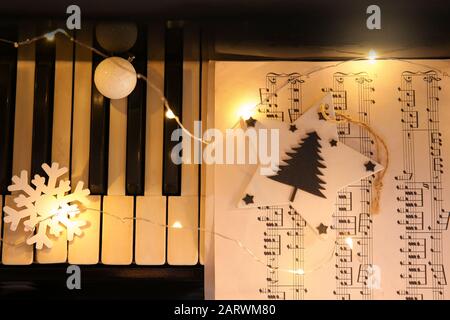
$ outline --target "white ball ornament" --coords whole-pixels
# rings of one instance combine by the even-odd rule
[[[135,88],[137,80],[136,72],[132,64],[128,61],[119,57],[110,57],[102,61],[96,68],[94,76],[94,83],[101,94],[106,97],[112,99],[120,99],[128,96]]]
[[[117,23],[106,22],[100,23],[96,26],[96,38],[101,47],[110,52],[117,53],[121,53],[127,51],[131,49],[135,43],[137,39],[138,30],[136,24],[132,23]]]

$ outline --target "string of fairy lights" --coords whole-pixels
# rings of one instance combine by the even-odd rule
[[[105,211],[92,208],[84,208],[84,210],[98,211],[101,214],[106,215],[119,220],[124,223],[128,221],[143,221],[162,228],[171,229],[186,229],[195,232],[204,232],[234,243],[253,259],[257,263],[262,265],[270,271],[275,271],[301,275],[316,271],[324,266],[333,259],[335,252],[334,248],[323,262],[314,268],[307,270],[300,269],[296,270],[285,268],[272,268],[240,240],[206,228],[184,226],[177,222],[172,225],[162,224],[146,218],[136,217],[132,217],[124,218]],[[42,40],[49,41],[54,41],[57,34],[61,34],[71,42],[92,52],[104,58],[108,58],[110,56],[90,45],[78,40],[72,36],[64,29],[59,28],[37,36],[18,41],[8,39],[0,38],[0,43],[13,46],[16,49]],[[330,68],[335,68],[350,62],[361,61],[368,61],[373,63],[377,60],[391,60],[404,62],[436,71],[443,77],[450,77],[447,72],[428,65],[423,63],[400,58],[386,57],[378,57],[375,51],[371,50],[367,56],[361,55],[355,58],[337,62],[315,68],[303,74],[297,76],[308,78],[314,74]],[[154,84],[144,75],[136,73],[137,79],[145,81],[147,85],[157,92],[160,97],[165,110],[165,116],[169,119],[174,119],[183,131],[187,135],[195,140],[205,144],[212,143],[193,134],[185,127],[180,119],[171,107],[169,102],[160,88]],[[240,116],[241,120],[246,120],[264,103],[261,101],[248,108]],[[0,241],[11,246],[20,246],[26,244],[27,239],[12,243],[0,238]],[[289,80],[287,80],[267,97],[269,99],[289,84]],[[353,247],[353,242],[351,238],[347,238],[346,242],[349,247]],[[392,54],[396,50],[388,52]],[[350,54],[359,54],[351,52]],[[34,229],[29,231],[33,233]],[[238,119],[237,124],[240,124]]]

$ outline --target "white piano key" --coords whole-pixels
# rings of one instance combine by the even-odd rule
[[[74,220],[83,220],[87,222],[86,226],[82,229],[84,233],[80,236],[75,236],[73,240],[69,244],[68,260],[70,264],[96,264],[99,260],[100,238],[100,222],[101,196],[89,196],[89,204],[85,205],[86,209],[77,216]]]
[[[81,180],[87,188],[89,174],[90,123],[92,67],[92,52],[84,48],[76,45],[75,50],[74,91],[73,106],[72,156],[71,180],[73,189]],[[78,218],[87,221],[87,225],[83,229],[83,235],[80,237],[74,237],[73,241],[69,242],[68,251],[68,261],[72,264],[94,264],[99,262],[100,241],[100,212],[87,210],[79,214]],[[87,44],[92,44],[92,26],[86,23],[81,31],[77,32],[77,38]],[[90,204],[86,206],[99,210],[101,201],[99,196],[90,196]]]
[[[196,195],[186,196],[188,195],[181,195],[183,196],[169,198],[168,207],[169,212],[168,219],[168,225],[174,227],[181,227],[180,229],[170,228],[168,230],[168,255],[167,260],[170,265],[195,265],[198,260],[198,196]]]
[[[127,98],[122,98],[124,99],[112,100],[110,102],[109,152],[108,161],[108,195],[125,195],[125,183],[126,161],[126,145],[127,123]]]
[[[165,246],[166,228],[164,227],[166,223],[166,197],[160,196],[138,196],[136,202],[136,216],[138,220],[136,222],[135,247],[135,262],[139,265],[161,265],[165,263],[165,254],[166,250]],[[149,220],[151,222],[140,220],[140,218]]]
[[[71,116],[72,112],[72,81],[73,59],[73,43],[68,41],[66,37],[58,35],[55,40],[56,50],[54,93],[53,127],[52,134],[52,162],[57,162],[62,167],[70,168],[70,163]],[[50,235],[53,245],[51,249],[46,247],[36,251],[36,261],[40,263],[61,263],[67,261],[67,237],[65,229],[58,238]],[[62,178],[67,180],[70,176],[67,172]]]
[[[103,211],[102,234],[102,255],[101,259],[102,263],[109,265],[124,265],[131,264],[133,259],[133,197],[121,196],[103,196]]]
[[[168,204],[168,225],[173,226],[182,225],[180,229],[168,228],[168,263],[172,265],[193,265],[198,263],[198,224],[199,216],[198,177],[199,172],[197,164],[182,164],[182,175],[181,196],[177,197],[175,196],[169,197]],[[183,123],[189,131],[194,132],[194,121],[199,120],[199,104],[200,100],[199,93],[200,78],[199,57],[199,48],[198,29],[194,27],[185,27],[184,42],[183,85]],[[191,143],[191,153],[194,154],[194,147]]]
[[[15,121],[14,135],[13,158],[13,175],[18,175],[23,170],[30,171],[31,167],[32,136],[33,118],[34,85],[35,67],[35,45],[32,44],[18,48],[17,76],[16,85],[16,98]],[[11,231],[8,224],[3,227],[3,237],[4,241],[2,253],[2,260],[3,264],[12,265],[26,265],[33,263],[33,247],[25,244],[20,246],[12,246],[11,243],[21,242],[26,240],[30,233],[23,230],[23,223],[21,222],[15,231]],[[28,37],[35,32],[32,27],[23,27],[19,32],[19,38],[23,39]],[[14,205],[12,196],[7,196],[5,201],[7,205]]]
[[[155,223],[166,224],[166,197],[162,195],[162,178],[163,128],[164,109],[161,100],[160,94],[153,87],[147,86],[146,140],[145,195],[136,199],[136,217],[141,218],[148,219]],[[136,220],[135,245],[135,263],[142,265],[157,265],[164,264],[166,260],[166,228],[155,224],[140,220]],[[148,30],[148,55],[149,59],[147,73],[149,81],[163,92],[164,80],[164,25],[158,25],[150,26]]]
[[[110,101],[110,118],[108,168],[108,195],[103,198],[102,250],[102,262],[105,264],[131,264],[133,257],[133,220],[128,220],[125,222],[110,216],[106,213],[111,213],[122,218],[134,218],[133,207],[134,196],[125,196],[126,149],[127,106],[127,98]]]

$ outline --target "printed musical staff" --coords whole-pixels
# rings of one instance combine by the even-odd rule
[[[404,225],[406,230],[409,231],[416,231],[423,230],[424,228],[424,216],[422,211],[418,212],[419,211],[409,212],[409,209],[402,208],[398,208],[396,211],[402,215],[402,217],[396,221],[400,225]]]
[[[292,270],[304,270],[304,231],[306,224],[299,213],[290,207],[267,207],[259,208],[260,215],[256,219],[265,224],[266,228],[263,235],[263,250],[267,264],[271,269],[267,272],[266,283],[266,288],[262,288],[258,291],[269,299],[292,299],[296,300],[303,299],[307,290],[304,286],[304,274],[293,272],[290,282],[281,281],[278,272],[279,260],[290,254]],[[266,87],[260,89],[260,106],[258,111],[270,119],[293,122],[302,115],[302,85],[304,81],[299,73],[282,74],[271,72],[266,75]],[[280,91],[280,86],[287,86],[287,90]],[[287,120],[285,114],[289,115]]]
[[[349,216],[347,217],[337,217],[335,220],[335,225],[334,227],[340,236],[349,236],[356,235],[357,226],[356,217],[357,216]],[[345,213],[346,210],[341,211]],[[340,207],[342,206],[338,206],[338,208]]]
[[[358,271],[357,282],[363,285],[367,285],[368,283],[369,277],[371,273],[370,271],[372,268],[372,266],[370,265],[360,264]]]
[[[372,265],[372,221],[370,211],[372,178],[362,179],[358,185],[350,186],[342,190],[338,194],[336,202],[336,210],[334,216],[335,222],[333,228],[337,231],[336,252],[336,289],[334,293],[337,299],[372,299],[372,290],[366,281],[359,281],[363,275],[358,271],[358,282],[354,282],[351,276],[355,270],[363,270],[365,266]],[[323,89],[323,92],[332,92],[333,102],[336,110],[350,110],[359,115],[358,120],[369,125],[370,109],[376,103],[372,96],[375,90],[372,84],[372,80],[366,72],[349,74],[338,72],[333,75],[333,88]],[[374,142],[365,129],[344,122],[337,125],[339,137],[342,142],[353,142],[359,151],[368,157],[374,157]],[[349,237],[357,240],[354,249],[346,242]],[[357,92],[357,100],[353,101],[348,94],[349,90]],[[353,259],[353,250],[357,250],[356,255],[359,259]],[[347,277],[342,280],[343,276]]]
[[[259,113],[256,119],[282,121],[285,127],[302,134],[306,128],[290,128],[289,124],[299,118],[307,108],[328,94],[335,110],[367,125],[376,134],[371,134],[357,124],[342,120],[337,127],[339,138],[325,137],[322,142],[337,140],[388,168],[365,179],[356,181],[342,189],[335,195],[332,220],[327,223],[327,234],[317,234],[313,225],[307,224],[302,218],[306,212],[297,207],[298,213],[288,205],[236,210],[234,197],[232,193],[226,202],[216,200],[218,221],[230,222],[219,226],[221,230],[242,240],[262,264],[249,257],[243,260],[229,259],[243,256],[242,250],[219,239],[216,243],[216,253],[216,276],[223,285],[215,288],[215,297],[226,297],[231,291],[237,298],[264,299],[328,299],[351,300],[376,299],[403,299],[410,300],[449,299],[450,288],[446,276],[450,262],[449,249],[449,234],[450,210],[448,202],[450,177],[448,167],[450,129],[445,126],[449,120],[450,79],[444,72],[445,61],[421,61],[407,62],[382,60],[372,67],[364,61],[337,64],[326,62],[286,62],[274,61],[255,64],[240,62],[217,62],[217,71],[214,75],[218,99],[213,99],[215,108],[224,112],[229,108],[235,108],[235,99],[227,93],[239,89],[257,95]],[[235,187],[231,175],[228,180],[216,186],[219,191]],[[242,262],[242,272],[231,272],[228,263],[236,261]],[[227,167],[220,175],[230,173],[239,175],[237,182],[246,180],[241,170],[228,171]],[[330,184],[337,173],[324,170],[324,181]],[[289,133],[281,137],[288,148],[293,136]],[[326,69],[315,77],[306,76],[311,70]],[[374,184],[383,173],[382,186],[380,193]],[[229,124],[228,119],[216,119],[222,128]],[[233,80],[240,71],[242,78],[237,82]],[[322,158],[330,160],[331,153],[324,153]],[[236,84],[246,84],[241,88],[236,88]],[[389,152],[384,152],[383,141]]]
[[[398,290],[397,293],[400,296],[404,296],[405,300],[423,300],[423,294],[419,293],[413,293],[408,290]]]
[[[362,234],[367,235],[369,231],[371,228],[372,222],[373,222],[369,213],[360,213],[359,216],[358,232]]]
[[[400,252],[405,253],[405,254],[408,259],[407,261],[410,261],[412,259],[425,259],[426,257],[426,239],[422,238],[423,239],[417,239],[410,237],[412,236],[407,236],[405,242],[406,246],[401,248],[400,247]]]
[[[401,89],[399,86],[398,90],[401,94],[401,97],[398,98],[399,101],[403,103],[408,107],[414,107],[415,105],[415,90],[407,89]]]
[[[400,276],[401,278],[406,280],[409,286],[426,286],[427,284],[427,266],[424,264],[410,264],[406,266],[406,272],[401,273]]]
[[[444,291],[447,284],[443,255],[446,243],[442,233],[449,228],[450,212],[444,208],[443,176],[446,169],[443,135],[440,131],[440,80],[435,71],[402,73],[398,90],[398,108],[396,112],[402,146],[400,152],[402,164],[394,179],[396,192],[391,199],[396,205],[391,212],[393,228],[401,233],[396,238],[399,244],[395,248],[400,265],[397,273],[397,297],[409,300],[432,299],[444,299]],[[371,212],[372,190],[372,176],[338,192],[332,228],[337,236],[334,256],[335,272],[335,286],[333,293],[336,299],[373,299],[375,292],[371,285],[371,273],[373,269],[373,235],[375,227]],[[292,269],[304,270],[305,258],[304,233],[307,227],[300,214],[289,207],[279,208],[268,207],[260,209],[258,220],[266,228],[261,241],[268,265],[272,268],[265,278],[266,286],[258,292],[270,299],[303,299],[307,293],[304,280],[308,275],[293,273],[289,281],[277,271],[281,261],[287,257],[292,260]],[[303,81],[300,74],[284,74],[268,73],[266,79],[266,86],[260,90],[261,102],[260,110],[266,117],[288,122],[294,121],[301,115],[302,107]],[[335,108],[357,116],[359,121],[370,125],[370,116],[375,107],[373,82],[367,73],[346,73],[335,72],[332,79],[332,86],[322,90],[331,93]],[[365,129],[347,122],[338,124],[339,140],[353,147],[365,155],[376,159],[376,146],[373,139]],[[283,83],[287,86],[283,93],[274,94]]]
[[[338,193],[339,205],[337,209],[341,211],[352,211],[352,192],[347,192],[349,191],[345,192],[340,192]]]
[[[283,226],[283,219],[284,209],[280,207],[270,207],[269,206],[262,208],[258,208],[260,209],[264,209],[264,214],[258,217],[257,220],[263,222],[269,227],[279,228]]]
[[[260,293],[265,295],[268,299],[304,299],[304,294],[308,291],[304,287],[304,274],[293,273],[292,277],[292,282],[288,283],[282,282],[278,273],[279,260],[285,253],[292,255],[292,270],[303,270],[304,266],[304,228],[307,226],[305,220],[291,206],[287,207],[274,207],[268,206],[258,208],[260,213],[257,220],[265,224],[266,228],[263,234],[263,252],[266,258],[268,269],[266,277],[267,286],[259,290]]]
[[[407,125],[407,127],[412,128],[418,128],[419,124],[418,113],[417,111],[406,111],[402,109],[403,110],[401,110],[404,115],[401,121]]]
[[[441,213],[440,213],[436,222],[437,225],[439,230],[448,230],[448,228],[450,217],[450,212],[447,212],[443,209],[441,209]]]
[[[266,87],[259,90],[260,96],[260,106],[258,110],[259,112],[264,114],[268,118],[283,121],[285,121],[285,114],[289,114],[289,122],[294,122],[302,114],[301,95],[301,85],[305,81],[301,79],[301,75],[297,73],[283,74],[285,73],[280,74],[271,72],[266,75]],[[285,86],[287,80],[288,89],[287,91],[289,96],[286,99],[289,105],[286,111],[278,104],[280,86]]]
[[[397,201],[399,202],[403,202],[406,207],[423,207],[424,204],[423,191],[424,188],[411,187],[412,183],[408,183],[401,185],[397,185],[397,190],[403,190],[403,194],[397,197]]]
[[[343,238],[338,238],[336,241],[336,253],[335,253],[337,260],[337,266],[340,268],[348,267],[347,264],[353,261],[353,252],[352,247],[351,249]]]
[[[433,274],[433,278],[437,280],[438,285],[447,285],[447,283],[444,266],[443,264],[434,264],[434,265],[430,263],[429,264],[431,268],[430,268]]]
[[[291,123],[298,119],[302,112],[301,105],[301,85],[304,81],[300,77],[299,73],[294,73],[289,75],[289,90],[290,96],[288,99],[290,102],[290,106],[288,109],[289,119]]]
[[[281,253],[281,239],[280,235],[272,236],[265,235],[264,240],[264,254],[267,255],[280,255]]]
[[[336,266],[336,280],[340,281],[341,285],[343,285],[348,286],[353,284],[352,268],[350,267],[342,267]]]
[[[398,182],[397,189],[400,193],[397,197],[399,218],[396,223],[405,227],[403,233],[400,238],[403,244],[399,251],[404,255],[400,262],[404,269],[400,276],[404,281],[406,290],[398,290],[398,294],[408,299],[444,299],[443,288],[446,283],[442,252],[443,245],[442,232],[448,228],[448,213],[442,207],[442,193],[441,176],[444,172],[443,160],[441,154],[442,142],[441,133],[439,129],[439,93],[441,89],[438,84],[440,80],[435,71],[419,72],[404,71],[401,77],[401,85],[398,89],[400,94],[399,101],[401,105],[401,121],[403,133],[403,173],[394,179]],[[417,181],[424,178],[423,173],[419,176],[415,172],[422,172],[425,165],[423,154],[428,155],[429,174],[425,181]],[[424,105],[417,101],[426,101]],[[426,90],[417,89],[425,86]],[[429,121],[418,121],[425,118]]]

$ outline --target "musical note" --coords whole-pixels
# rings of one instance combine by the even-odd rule
[[[336,289],[334,293],[337,299],[352,299],[352,295],[358,295],[365,300],[372,296],[372,289],[365,283],[358,283],[352,280],[353,270],[361,264],[372,265],[372,221],[370,217],[372,178],[362,179],[360,184],[347,187],[339,192],[336,201],[335,222],[333,228],[338,233],[335,250],[336,261]],[[333,88],[327,91],[332,92],[333,102],[336,110],[350,110],[359,115],[359,121],[369,123],[371,110],[375,103],[372,95],[375,90],[372,84],[372,80],[366,72],[354,73],[348,73],[336,72],[333,76]],[[370,134],[351,125],[347,121],[337,125],[338,134],[341,141],[348,139],[359,143],[353,145],[363,154],[369,157],[374,157],[374,142]],[[357,259],[353,259],[353,245],[358,248]],[[348,93],[353,91],[362,93],[356,98]],[[351,247],[349,247],[348,237],[355,239]]]
[[[340,281],[342,285],[351,285],[353,284],[352,269],[351,267],[343,267],[337,266],[336,269],[336,274],[335,278]]]
[[[442,260],[442,227],[448,228],[448,216],[442,208],[441,181],[441,175],[443,171],[443,160],[441,156],[442,138],[439,129],[439,114],[438,104],[440,100],[438,94],[440,87],[436,84],[440,80],[434,70],[424,72],[403,72],[400,89],[401,95],[400,101],[401,105],[404,141],[403,158],[405,166],[402,174],[394,178],[404,183],[397,186],[397,190],[402,193],[396,196],[400,206],[396,211],[401,215],[397,220],[398,225],[404,225],[404,233],[400,237],[405,245],[399,249],[403,256],[400,264],[406,267],[400,276],[405,282],[405,286],[409,290],[399,290],[398,294],[409,300],[423,299],[425,293],[424,288],[431,289],[433,299],[442,299],[443,293],[443,286],[446,281]],[[424,163],[423,158],[424,154],[429,156],[429,171],[428,178],[420,182],[416,182],[417,176],[423,176],[421,169],[416,163]],[[422,86],[421,81],[425,82],[426,90],[415,90],[416,85]],[[423,124],[419,121],[419,117],[423,117],[429,121]],[[426,105],[416,105],[416,101],[426,101]],[[424,259],[430,259],[427,265]],[[426,222],[428,228],[423,228]],[[429,137],[424,142],[424,137]]]
[[[450,219],[450,212],[444,209],[445,191],[442,186],[442,176],[445,169],[445,149],[442,135],[439,130],[440,121],[439,117],[440,89],[438,77],[431,72],[405,72],[401,78],[396,116],[400,116],[396,122],[402,135],[403,148],[398,151],[403,159],[401,169],[395,173],[395,194],[391,199],[397,202],[391,220],[402,233],[395,238],[402,244],[395,247],[402,270],[395,275],[402,285],[397,288],[399,297],[410,300],[442,297],[447,280],[442,259],[444,237],[442,231],[447,230]],[[373,177],[339,191],[337,197],[332,228],[337,234],[335,250],[335,288],[333,292],[337,299],[371,299],[374,291],[369,285],[370,269],[372,265],[373,253],[372,235],[377,226],[371,212]],[[293,269],[303,269],[305,244],[301,241],[309,227],[300,214],[292,208],[279,208],[267,207],[262,209],[257,219],[265,228],[261,242],[267,265],[273,268],[267,274],[267,285],[258,292],[269,299],[302,298],[307,291],[304,287],[303,275],[293,274],[288,282],[278,271],[279,264],[289,260]],[[288,74],[272,74],[267,74],[266,87],[260,90],[261,103],[260,110],[268,118],[280,121],[293,122],[301,115],[304,86],[300,75],[289,78]],[[360,74],[336,72],[333,76],[332,86],[324,88],[322,92],[330,92],[336,110],[347,110],[362,122],[369,123],[371,111],[375,104],[373,83],[367,74]],[[348,143],[369,157],[377,157],[376,146],[371,135],[348,123],[340,123],[337,127],[340,141]],[[272,94],[281,83],[280,78],[290,79],[283,94]],[[349,246],[348,238],[353,240]]]
[[[279,259],[287,254],[292,256],[292,269],[297,270],[304,270],[303,256],[304,230],[306,223],[298,213],[291,207],[287,208],[281,207],[264,207],[259,209],[261,214],[257,217],[258,221],[264,224],[265,228],[262,241],[263,250],[267,264],[272,270],[266,279],[267,287],[258,291],[269,299],[302,299],[307,291],[304,287],[302,274],[292,273],[291,282],[281,282],[278,272]],[[279,73],[269,72],[266,76],[266,87],[260,89],[260,106],[258,111],[269,119],[292,123],[302,115],[302,85],[304,81],[299,73]],[[279,86],[286,86],[287,90],[278,93]],[[284,114],[288,114],[287,119]]]
[[[403,116],[401,120],[401,122],[405,124],[411,129],[418,128],[419,126],[419,122],[418,111],[409,111],[402,109],[401,109]]]
[[[439,285],[447,285],[447,283],[444,266],[443,264],[435,264],[429,263],[433,278],[437,281]]]
[[[395,177],[395,180],[402,181],[410,181],[412,179],[413,173],[411,172],[409,172],[405,170],[403,170],[403,174]]]
[[[402,94],[402,97],[398,99],[401,102],[406,103],[404,104],[408,107],[414,107],[415,105],[415,90],[410,90],[406,89],[406,90],[399,88],[398,87],[399,92],[403,93]]]
[[[345,192],[339,192],[338,195],[338,199],[340,200],[337,205],[338,205],[338,210],[343,211],[352,211],[352,192],[347,191]]]

